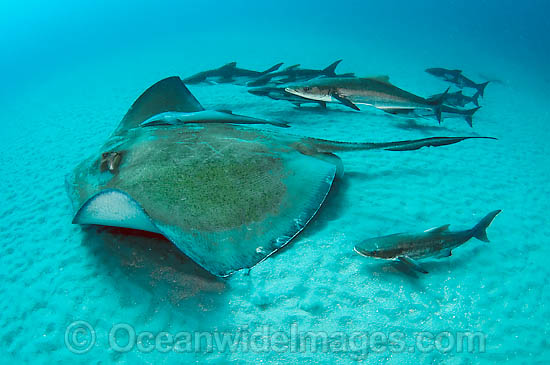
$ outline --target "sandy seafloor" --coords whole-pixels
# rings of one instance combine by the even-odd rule
[[[286,43],[284,53],[275,45],[250,53],[234,39],[200,56],[193,48],[167,51],[163,44],[151,50],[120,52],[45,76],[4,102],[0,168],[2,181],[0,215],[2,254],[0,258],[0,314],[2,361],[89,363],[137,363],[206,362],[333,361],[341,364],[353,360],[399,364],[437,363],[459,364],[504,362],[544,363],[549,357],[549,278],[550,230],[547,217],[550,173],[548,167],[548,80],[538,76],[537,70],[483,54],[425,49],[421,52],[377,44],[366,50],[341,40],[327,50],[306,42]],[[389,74],[394,83],[421,96],[443,91],[447,85],[422,72],[427,66],[459,66],[474,79],[495,78],[501,81],[489,85],[472,129],[462,120],[446,120],[440,127],[435,120],[412,121],[386,116],[366,108],[361,114],[333,104],[326,110],[301,111],[286,103],[255,97],[239,86],[189,86],[200,102],[207,108],[230,109],[241,114],[290,121],[291,133],[345,141],[386,141],[445,135],[483,135],[499,137],[499,141],[473,140],[446,147],[408,152],[341,152],[347,175],[335,186],[323,208],[303,233],[282,251],[255,267],[248,276],[239,273],[225,280],[212,277],[163,239],[102,228],[83,228],[71,224],[72,213],[64,187],[64,177],[82,159],[94,153],[112,131],[136,97],[151,84],[168,75],[186,75],[237,59],[243,66],[260,69],[280,61],[320,68],[339,58],[345,58],[339,70],[364,75]],[[307,351],[258,352],[248,351],[172,353],[132,351],[120,354],[108,348],[108,332],[116,322],[132,324],[138,332],[216,331],[236,334],[244,329],[252,332],[268,325],[271,331],[289,332],[294,325],[300,331],[405,333],[407,352]],[[413,275],[398,266],[358,256],[351,248],[363,238],[405,231],[419,231],[451,222],[453,229],[469,228],[491,210],[503,209],[488,231],[491,244],[474,240],[456,250],[449,259],[425,261],[430,275]],[[417,331],[481,331],[487,335],[485,353],[408,352]],[[66,327],[75,320],[87,321],[96,329],[96,345],[84,355],[75,355],[68,350],[64,341]]]

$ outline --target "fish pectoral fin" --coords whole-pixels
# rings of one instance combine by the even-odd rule
[[[414,260],[407,256],[399,256],[397,259],[411,269],[415,271],[417,271],[426,274],[429,272],[426,270],[421,266]]]
[[[452,256],[452,252],[451,249],[446,249],[448,250],[443,250],[435,257],[439,259],[448,257]]]
[[[360,111],[359,107],[352,102],[352,101],[345,97],[336,93],[333,93],[332,96],[334,98],[344,105],[358,111]]]

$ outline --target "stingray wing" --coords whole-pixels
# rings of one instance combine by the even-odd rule
[[[93,157],[79,165],[69,181],[73,197],[78,208],[74,222],[81,224],[100,224],[146,230],[163,234],[187,255],[214,275],[227,276],[237,270],[251,267],[282,247],[301,231],[318,210],[329,191],[336,169],[334,165],[287,148],[278,140],[261,131],[228,125],[206,125],[196,127],[160,128],[138,128],[127,134],[122,143],[117,136],[118,147],[123,153],[122,161],[116,173],[100,170],[100,158]]]
[[[76,213],[73,222],[80,224],[96,224],[139,229],[163,234],[187,255],[214,275],[227,276],[239,269],[252,267],[286,244],[303,229],[320,207],[328,193],[336,172],[335,166],[322,160],[302,154],[289,146],[292,142],[279,135],[253,129],[224,124],[193,124],[181,126],[139,127],[140,123],[156,114],[172,111],[187,112],[201,111],[202,107],[178,78],[168,78],[152,86],[136,101],[115,132],[98,153],[81,163],[67,179],[68,190]]]

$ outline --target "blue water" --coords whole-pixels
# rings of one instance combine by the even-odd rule
[[[356,361],[404,364],[433,363],[546,363],[550,360],[548,266],[550,229],[548,223],[550,115],[548,111],[550,25],[547,2],[477,1],[372,2],[279,1],[268,4],[254,1],[93,2],[5,2],[0,5],[1,130],[0,285],[1,363],[123,363],[330,362],[344,363]],[[491,80],[472,129],[461,119],[408,121],[365,109],[360,114],[332,104],[327,112],[295,109],[291,104],[264,99],[248,94],[245,87],[232,85],[196,85],[189,88],[205,108],[230,109],[241,114],[290,122],[292,134],[346,141],[382,141],[456,135],[490,135],[499,141],[467,141],[453,146],[409,152],[357,152],[340,154],[347,173],[331,193],[325,205],[300,237],[245,275],[240,273],[224,281],[213,277],[180,253],[171,243],[158,237],[104,228],[83,228],[71,224],[72,210],[63,185],[65,175],[105,141],[139,93],[155,82],[170,75],[186,76],[236,60],[243,67],[262,70],[278,62],[319,69],[342,57],[338,71],[362,75],[389,75],[394,84],[423,96],[444,91],[447,85],[422,71],[428,67],[459,68],[477,82]],[[425,261],[430,275],[414,275],[400,267],[361,257],[353,252],[354,244],[368,237],[406,231],[419,231],[449,223],[453,229],[469,228],[495,208],[503,210],[488,230],[489,244],[474,240],[457,249],[449,259]],[[460,334],[482,335],[484,344],[468,351],[458,346]],[[327,348],[304,346],[299,337],[309,333],[328,336]],[[191,335],[190,346],[177,347],[174,343]],[[236,341],[232,348],[216,341],[223,338]],[[419,332],[426,338],[418,344]]]

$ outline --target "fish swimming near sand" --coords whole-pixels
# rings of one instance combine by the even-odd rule
[[[332,63],[332,64],[321,70],[309,69],[302,69],[299,64],[290,66],[282,70],[265,75],[249,82],[246,86],[253,87],[264,86],[270,84],[273,86],[299,81],[305,81],[320,77],[354,77],[354,73],[349,73],[337,75],[335,71],[337,66],[343,60],[339,60]]]
[[[433,113],[440,122],[444,97],[446,93],[442,94],[439,100],[427,99],[408,92],[390,83],[388,76],[380,76],[380,77],[358,78],[319,78],[300,84],[290,85],[284,89],[288,92],[309,99],[327,102],[340,103],[355,110],[360,110],[357,105],[367,105],[396,115],[401,109],[408,113],[412,110],[426,110]]]
[[[410,269],[424,273],[429,273],[416,260],[432,257],[441,258],[452,256],[452,250],[468,241],[472,238],[476,238],[484,242],[489,242],[486,232],[486,230],[501,210],[497,210],[488,214],[477,224],[471,229],[454,232],[449,231],[449,224],[427,230],[421,233],[402,233],[368,239],[355,246],[354,250],[359,254],[363,256],[383,259],[388,260],[397,260],[407,265]]]
[[[264,96],[270,98],[274,100],[282,100],[287,101],[293,104],[298,107],[304,104],[317,104],[326,109],[326,102],[322,101],[308,99],[300,96],[289,93],[282,87],[259,87],[249,89],[248,92],[254,95],[260,96]]]
[[[460,89],[465,88],[471,88],[476,90],[476,94],[473,96],[476,100],[479,96],[484,97],[484,91],[486,87],[490,81],[478,84],[463,75],[461,70],[453,70],[442,68],[429,68],[424,71],[430,74],[443,80],[451,83],[455,85]]]
[[[290,242],[310,221],[323,204],[334,180],[344,174],[343,162],[335,153],[339,152],[369,150],[410,151],[426,147],[444,146],[477,137],[435,137],[408,141],[351,143],[319,139],[287,134],[275,130],[236,124],[242,119],[247,125],[250,120],[240,116],[234,118],[227,114],[204,114],[205,110],[178,77],[169,77],[158,82],[149,88],[136,100],[113,133],[99,150],[80,163],[66,179],[67,190],[74,210],[73,224],[100,225],[135,229],[163,235],[195,262],[214,275],[224,277],[242,269],[251,268]]]
[[[238,68],[236,62],[232,62],[215,69],[200,72],[184,79],[183,82],[187,84],[212,83],[231,83],[244,85],[246,83],[275,71],[279,69],[282,63],[279,63],[262,72],[242,68]]]

